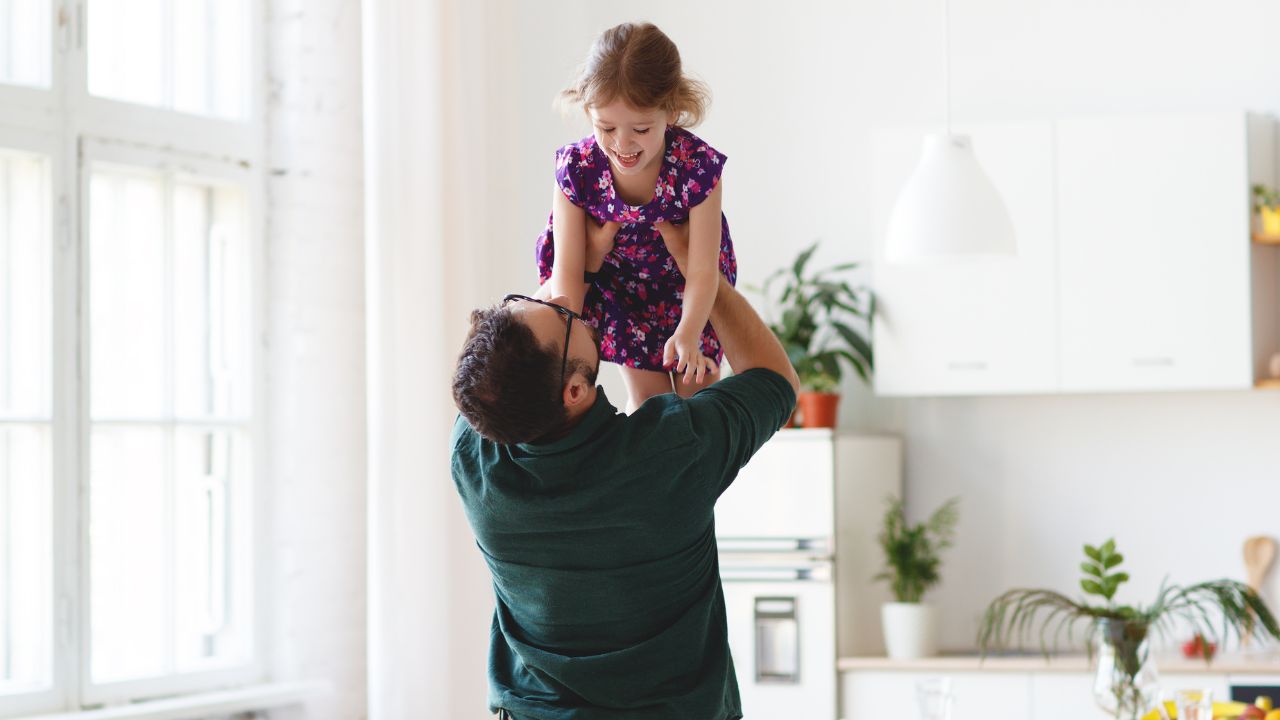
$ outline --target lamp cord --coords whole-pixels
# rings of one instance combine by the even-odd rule
[[[951,136],[951,89],[950,66],[950,0],[943,0],[944,8],[944,100],[946,133],[949,139]]]

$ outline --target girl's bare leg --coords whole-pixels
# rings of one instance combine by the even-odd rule
[[[708,387],[716,381],[719,377],[718,371],[716,374],[706,374],[701,382],[695,381],[692,376],[687,384],[684,381],[683,376],[679,375],[673,376],[673,382],[675,391],[680,397],[687,398],[704,388]]]
[[[673,392],[672,381],[670,373],[655,371],[645,370],[624,366],[620,366],[621,373],[628,392],[628,398],[626,408],[626,413],[631,415],[646,399],[658,395]]]

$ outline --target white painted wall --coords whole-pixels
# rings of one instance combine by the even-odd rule
[[[269,135],[268,308],[269,479],[273,536],[264,543],[275,573],[270,595],[270,670],[274,679],[301,679],[325,681],[334,692],[303,708],[272,712],[273,719],[354,720],[366,714],[365,669],[366,660],[365,511],[366,494],[364,309],[360,52],[360,5],[354,0],[271,0],[268,10]]]
[[[643,4],[490,0],[459,41],[484,60],[461,70],[476,99],[475,130],[484,140],[466,169],[482,180],[458,189],[462,205],[480,221],[465,241],[483,244],[492,272],[479,281],[487,298],[534,285],[533,240],[547,217],[554,147],[586,134],[586,124],[564,122],[549,109],[552,97],[571,77],[597,31],[622,20],[650,19],[679,44],[687,68],[707,81],[716,95],[709,120],[695,131],[729,155],[724,205],[738,249],[743,282],[757,281],[816,238],[825,241],[821,258],[833,262],[870,256],[869,138],[872,128],[901,123],[942,122],[942,0],[874,0],[786,3],[728,0],[693,3],[659,0]],[[841,418],[847,427],[900,431],[906,437],[908,502],[913,515],[922,516],[952,494],[964,497],[964,523],[935,599],[944,609],[946,647],[971,647],[977,615],[990,597],[1009,586],[1038,584],[1073,590],[1080,544],[1116,535],[1135,579],[1126,601],[1147,602],[1163,577],[1188,582],[1223,575],[1243,577],[1240,542],[1251,533],[1279,534],[1280,394],[1230,393],[887,401],[849,382]],[[952,0],[952,113],[956,122],[1043,118],[1087,113],[1239,109],[1280,112],[1280,65],[1271,49],[1280,6],[1270,0],[1228,0],[1212,3],[1151,0]]]

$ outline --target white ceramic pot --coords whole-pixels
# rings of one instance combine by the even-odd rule
[[[917,603],[895,603],[882,604],[882,622],[886,646],[889,658],[904,660],[937,656],[939,627],[937,608],[929,605]]]

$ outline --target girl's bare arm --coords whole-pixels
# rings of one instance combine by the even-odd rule
[[[554,260],[552,275],[548,282],[550,294],[554,296],[563,295],[570,299],[570,309],[581,313],[586,291],[583,281],[586,258],[586,211],[572,204],[557,185],[553,192],[552,224],[553,234]]]
[[[716,185],[702,203],[695,206],[690,210],[688,268],[685,274],[686,283],[682,309],[682,317],[677,331],[693,332],[700,336],[710,316],[717,292],[719,276],[719,257],[721,241],[721,217],[723,180]]]

